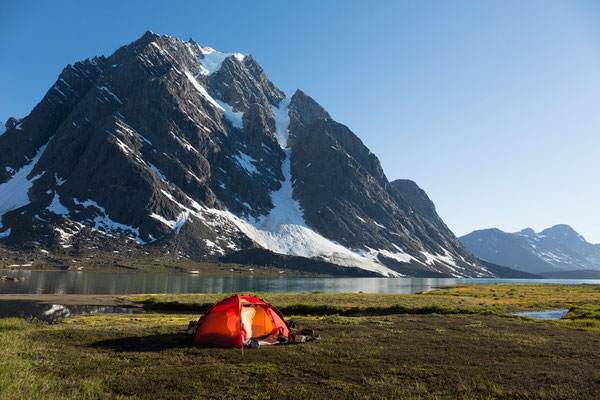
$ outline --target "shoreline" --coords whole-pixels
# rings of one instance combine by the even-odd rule
[[[109,295],[77,294],[37,294],[19,293],[17,294],[0,294],[0,302],[5,301],[31,301],[40,304],[58,304],[68,306],[109,306],[135,308],[144,308],[143,304],[132,302],[123,298],[126,294],[118,295]]]

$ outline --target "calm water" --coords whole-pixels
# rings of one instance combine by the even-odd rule
[[[67,306],[56,304],[42,304],[35,301],[15,300],[17,301],[8,300],[0,301],[0,318],[10,317],[33,318],[48,322],[54,322],[73,315],[87,315],[99,313],[118,313],[135,314],[146,313],[144,309],[106,306],[74,305]]]
[[[532,311],[513,313],[514,315],[527,317],[544,320],[554,320],[562,318],[568,313],[569,309],[554,309],[550,310],[536,311]]]
[[[119,294],[142,293],[203,293],[258,292],[311,292],[315,291],[336,292],[394,293],[405,294],[431,290],[441,286],[465,283],[490,283],[511,282],[534,283],[593,283],[600,284],[600,280],[528,280],[430,278],[303,278],[273,277],[259,278],[244,276],[234,276],[222,277],[185,274],[91,272],[4,270],[0,270],[0,275],[15,277],[24,277],[25,281],[0,281],[0,293],[59,294]]]

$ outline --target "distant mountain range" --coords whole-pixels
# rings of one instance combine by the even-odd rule
[[[10,118],[0,129],[0,244],[45,255],[63,252],[82,257],[102,251],[144,255],[151,250],[172,258],[292,266],[308,270],[339,275],[493,277],[442,222],[428,196],[411,180],[388,181],[377,158],[348,127],[333,120],[325,109],[299,89],[290,98],[276,87],[251,55],[219,52],[209,47],[148,31],[139,39],[106,57],[102,56],[68,65],[32,112],[23,119]]]
[[[600,276],[595,272],[600,270],[600,244],[594,244],[590,243],[568,225],[560,224],[537,233],[530,227],[514,233],[507,233],[495,228],[475,231],[459,238],[464,246],[479,258],[497,264],[519,270],[542,275],[549,278],[582,277],[592,278]]]

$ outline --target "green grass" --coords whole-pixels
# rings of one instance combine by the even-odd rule
[[[592,304],[600,305],[600,285],[539,284],[490,284],[486,285],[456,285],[443,290],[425,293],[429,296],[444,298],[452,297],[476,300],[482,305],[495,305],[509,310],[518,309],[534,309],[567,308],[575,305]]]
[[[525,310],[536,310],[600,304],[600,285],[505,284],[491,284],[487,285],[458,285],[443,290],[414,294],[376,294],[362,293],[328,294],[320,292],[308,293],[254,293],[279,308],[284,314],[313,315],[339,314],[344,315],[379,314],[398,314],[403,313],[426,314],[436,313],[441,314],[505,314],[511,312]],[[147,305],[157,309],[186,310],[200,312],[217,301],[232,294],[141,294],[122,297],[127,300]]]
[[[243,358],[240,349],[200,348],[190,345],[191,338],[184,333],[190,315],[148,314],[144,315],[101,315],[72,318],[59,325],[43,325],[17,320],[1,321],[0,346],[11,350],[2,359],[2,399],[53,398],[329,398],[334,399],[357,398],[595,398],[600,377],[600,332],[574,330],[548,323],[489,315],[403,315],[346,317],[342,316],[294,317],[300,327],[312,327],[324,339],[302,345],[263,347],[256,350],[246,349]]]
[[[575,306],[570,308],[569,312],[566,317],[570,319],[581,319],[600,320],[600,306],[594,305],[585,305],[581,306]]]
[[[188,322],[199,317],[200,309],[225,295],[133,295],[128,299],[171,310],[167,313],[158,309],[146,314],[101,314],[73,317],[52,325],[17,319],[0,319],[0,399],[135,398],[303,399],[392,398],[462,399],[511,398],[534,399],[596,399],[600,390],[600,306],[596,286],[483,285],[453,288],[433,293],[410,295],[339,294],[310,293],[290,294],[264,293],[258,295],[276,306],[300,328],[310,327],[323,339],[302,345],[264,346],[256,350],[246,349],[242,358],[240,349],[191,347],[191,337],[185,334]],[[550,304],[569,305],[569,320],[541,321],[506,315],[510,310],[543,308]]]
[[[7,399],[20,398],[25,399],[30,397],[45,398],[60,397],[52,389],[55,383],[55,377],[40,374],[35,365],[45,348],[44,343],[30,339],[32,335],[45,327],[44,325],[16,318],[5,318],[0,320],[0,399]]]

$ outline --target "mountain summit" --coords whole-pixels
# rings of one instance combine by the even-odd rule
[[[507,233],[495,228],[475,231],[460,238],[465,247],[481,259],[519,270],[534,273],[589,270],[600,270],[600,244],[593,244],[588,242],[569,225],[560,224],[536,233],[532,228],[527,228],[515,233]]]
[[[299,89],[290,98],[269,80],[252,55],[223,52],[148,31],[140,39],[115,51],[110,57],[97,57],[66,66],[55,83],[28,116],[20,120],[10,119],[0,137],[0,206],[2,242],[10,246],[29,246],[46,251],[68,251],[78,254],[105,249],[118,242],[132,253],[152,248],[177,258],[302,266],[310,269],[349,275],[492,276],[461,244],[439,218],[432,203],[416,184],[405,181],[389,183],[376,156],[347,127],[333,120],[317,102]]]

